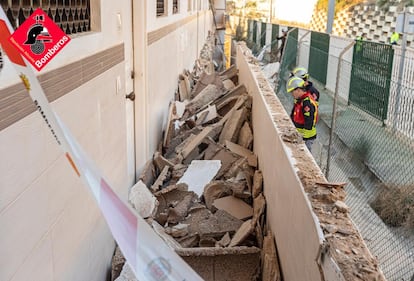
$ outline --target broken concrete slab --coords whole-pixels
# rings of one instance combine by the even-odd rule
[[[172,224],[178,223],[184,219],[187,215],[189,208],[194,203],[192,202],[197,200],[196,196],[192,194],[187,194],[181,201],[180,200],[176,206],[169,209],[167,222],[170,223],[174,223]]]
[[[201,196],[204,190],[204,186],[208,184],[215,176],[219,170],[221,166],[221,161],[217,160],[193,160],[181,179],[177,183],[187,183],[189,191],[193,191],[199,196]]]
[[[249,122],[245,121],[243,125],[241,129],[240,128],[239,137],[237,143],[241,146],[247,149],[249,149],[252,147],[253,141],[253,133],[250,127]]]
[[[263,190],[262,186],[263,184],[263,175],[261,171],[260,170],[256,170],[254,173],[253,180],[252,194],[253,198],[256,198]]]
[[[252,224],[252,220],[250,219],[246,221],[242,224],[242,225],[238,230],[232,239],[229,245],[229,247],[232,247],[241,245],[247,238],[252,232],[253,234],[254,227]]]
[[[223,175],[227,173],[228,171],[236,161],[240,159],[241,158],[237,155],[231,152],[226,149],[222,149],[216,153],[212,159],[221,161],[221,167],[217,174],[216,178],[220,178],[224,176]]]
[[[253,167],[257,167],[257,157],[253,152],[248,149],[247,149],[242,146],[226,140],[225,145],[228,149],[234,153],[243,157],[247,158],[248,164]]]
[[[219,198],[227,196],[232,194],[231,184],[230,184],[225,181],[213,181],[211,182],[205,186],[203,194],[205,202],[206,207],[211,210],[214,200],[215,200]]]
[[[211,134],[213,130],[213,127],[211,126],[207,126],[209,127],[206,127],[197,135],[193,137],[192,138],[190,141],[186,142],[183,146],[181,150],[177,149],[177,154],[179,154],[180,153],[183,157],[184,159],[188,157],[192,151],[198,147],[203,140],[205,138]]]
[[[203,120],[198,122],[198,123],[203,124],[215,119],[218,117],[217,111],[215,105],[208,105],[208,107],[202,111],[200,113],[196,114],[197,120],[201,119]],[[201,118],[204,113],[205,117],[203,119]]]
[[[230,244],[231,240],[230,234],[228,233],[226,233],[222,238],[220,241],[217,241],[216,246],[217,247],[226,247]]]
[[[179,244],[184,248],[198,247],[200,240],[200,238],[198,234],[191,234],[193,235],[188,235],[183,237],[177,238],[176,239]]]
[[[169,166],[170,168],[174,167],[174,163],[173,163],[167,159],[162,156],[160,152],[159,153],[158,151],[154,153],[153,161],[158,170],[161,171],[166,167],[164,166]]]
[[[233,81],[229,79],[225,79],[227,80],[223,80],[223,85],[225,89],[225,90],[229,91],[235,88],[235,85]]]
[[[258,222],[260,218],[264,213],[266,205],[266,201],[265,198],[261,192],[253,201],[253,216],[252,223],[254,226]]]
[[[165,180],[167,179],[170,166],[165,166],[164,168],[159,175],[157,179],[151,187],[151,190],[154,192],[158,191],[162,186]]]
[[[227,196],[214,200],[213,205],[215,207],[220,210],[223,210],[235,217],[242,220],[245,219],[252,217],[253,213],[253,208],[243,200],[236,198],[232,196]]]
[[[137,178],[140,180],[147,186],[151,186],[154,182],[155,178],[155,167],[151,158],[150,160],[148,160],[144,166],[142,171],[139,177]]]
[[[236,66],[236,65],[232,64],[230,67],[223,71],[218,74],[221,78],[222,80],[231,79],[237,75],[238,74],[238,70]]]
[[[218,89],[222,89],[224,88],[222,80],[218,75],[214,72],[210,74],[203,72],[200,76],[193,89],[191,92],[190,97],[191,98],[193,99],[198,96],[201,91],[209,85],[213,85],[217,87]]]
[[[236,231],[240,228],[243,223],[242,220],[236,218],[227,212],[223,210],[218,210],[207,219],[203,220],[199,222],[199,233],[201,238],[210,237],[220,240],[227,232],[232,235],[236,233]]]
[[[265,281],[267,280],[278,281],[282,280],[280,271],[279,267],[279,263],[274,239],[272,232],[268,231],[267,235],[265,236],[263,241],[262,260],[262,280]]]
[[[188,79],[185,74],[180,74],[179,77],[178,87],[179,93],[179,100],[182,101],[189,99],[190,95],[190,91],[191,91]]]
[[[225,141],[237,142],[240,129],[244,122],[246,121],[248,112],[246,108],[244,107],[242,108],[234,111],[225,124],[219,138],[219,143],[224,144],[225,144]]]
[[[212,102],[223,94],[223,92],[218,88],[214,85],[208,85],[207,87],[202,90],[199,94],[186,105],[186,110],[189,114],[190,116],[198,112],[202,109],[207,105]]]
[[[158,200],[156,198],[142,181],[140,180],[132,187],[129,193],[129,201],[132,206],[138,213],[141,217],[146,218],[155,215],[158,204]]]

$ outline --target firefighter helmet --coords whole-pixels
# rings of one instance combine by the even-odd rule
[[[295,77],[291,77],[287,82],[286,87],[287,92],[289,93],[298,88],[303,88],[305,83],[304,80],[298,77],[294,76]]]
[[[303,67],[296,67],[292,72],[294,76],[298,77],[306,81],[309,77],[309,75],[307,69]]]

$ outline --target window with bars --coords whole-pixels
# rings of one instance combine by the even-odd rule
[[[156,1],[157,7],[156,6],[157,10],[157,17],[162,16],[164,16],[166,12],[166,9],[165,0],[158,0]]]
[[[0,3],[13,27],[15,29],[19,26],[38,8],[42,8],[55,23],[59,25],[62,30],[67,34],[73,34],[91,31],[90,22],[90,0],[22,0],[18,1],[12,0],[0,0]]]
[[[179,5],[178,0],[173,0],[173,14],[175,14],[179,12]]]

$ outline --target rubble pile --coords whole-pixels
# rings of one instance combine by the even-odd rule
[[[184,71],[179,77],[178,88],[175,101],[170,103],[168,119],[163,138],[151,160],[147,162],[139,178],[139,182],[130,190],[129,202],[138,212],[171,247],[194,267],[190,261],[195,252],[191,249],[196,249],[196,256],[204,255],[213,256],[217,254],[224,255],[240,256],[239,272],[225,272],[229,277],[213,279],[199,272],[205,280],[259,280],[261,275],[265,280],[279,276],[280,280],[274,240],[265,225],[265,214],[266,202],[262,190],[263,178],[258,166],[257,156],[252,152],[253,136],[251,119],[252,99],[248,94],[244,85],[238,85],[237,69],[233,66],[222,72],[217,73],[210,59],[201,58],[197,62],[193,72]],[[249,261],[242,261],[241,254],[250,254]],[[269,245],[262,251],[264,244]],[[240,268],[245,266],[245,272]]]

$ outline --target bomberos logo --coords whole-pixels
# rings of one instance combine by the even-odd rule
[[[59,53],[62,49],[70,40],[70,39],[47,15],[41,8],[39,8],[33,12],[19,28],[15,31],[9,39],[10,41],[31,64],[39,71],[51,61],[53,57]]]

